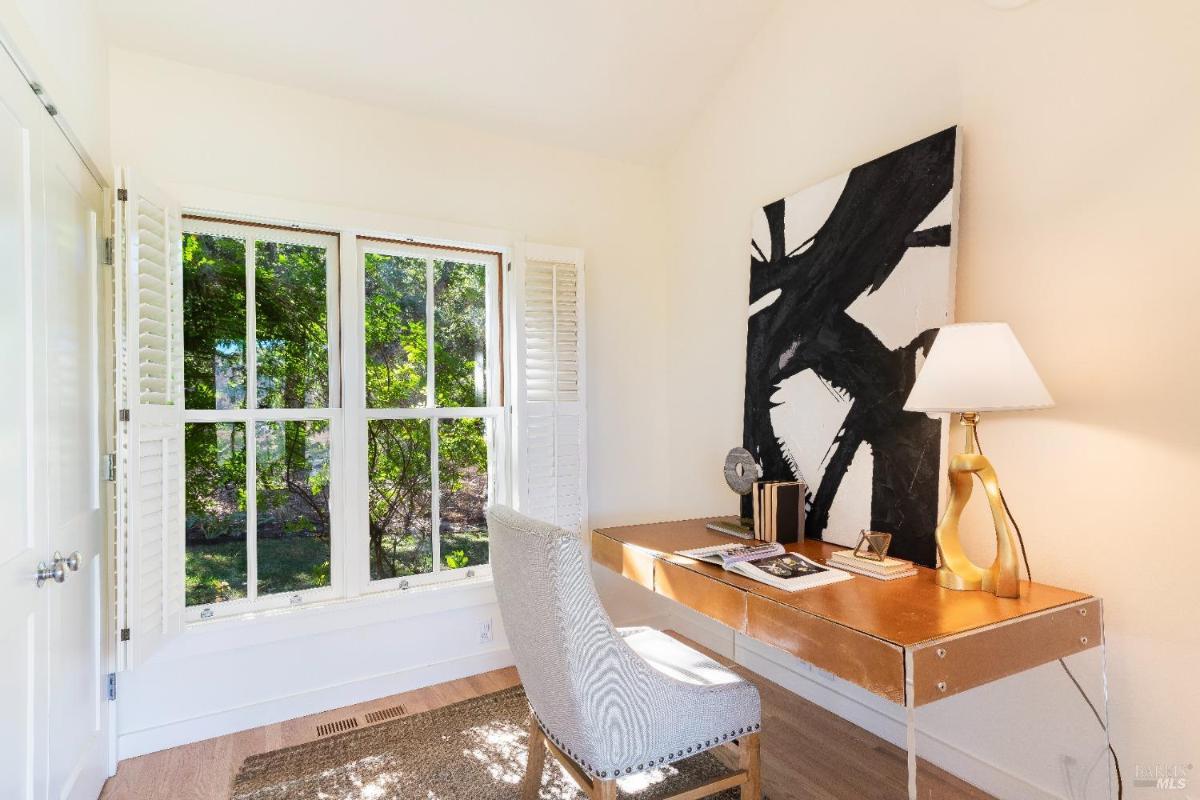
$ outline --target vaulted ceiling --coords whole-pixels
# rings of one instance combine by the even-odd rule
[[[777,0],[282,0],[107,0],[101,6],[113,45],[228,72],[332,95],[402,108],[411,113],[639,162],[655,161],[678,140],[727,71],[767,19]]]

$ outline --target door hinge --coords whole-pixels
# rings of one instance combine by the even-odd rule
[[[124,642],[130,640],[131,636],[131,632],[129,628],[122,628],[120,631],[120,641]]]
[[[103,263],[110,266],[115,263],[115,246],[114,237],[110,236],[104,237],[103,244]]]
[[[130,422],[130,409],[120,409],[118,413],[118,417],[119,421],[124,422]]]
[[[116,701],[116,673],[108,673],[107,678],[107,696],[109,701]]]
[[[109,482],[115,482],[116,478],[117,466],[116,453],[107,453],[102,456],[101,472],[103,480]]]
[[[123,202],[128,201],[128,192],[126,188],[117,188],[117,200]]]

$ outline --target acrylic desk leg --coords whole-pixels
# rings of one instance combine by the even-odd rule
[[[909,800],[917,800],[917,755],[916,718],[912,651],[906,649],[905,654],[906,667],[905,672],[906,749],[907,755],[907,770],[908,796]]]
[[[1100,604],[1101,624],[1101,642],[1100,646],[1102,690],[1104,739],[1109,752],[1106,760],[1110,766],[1107,797],[1111,800],[1121,796],[1120,788],[1117,784],[1119,767],[1111,757],[1113,753],[1111,739],[1108,675],[1107,666],[1107,640],[1106,629],[1103,623],[1103,600]]]

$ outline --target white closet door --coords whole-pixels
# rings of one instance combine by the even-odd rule
[[[586,528],[586,417],[584,357],[584,291],[582,251],[527,243],[517,255],[516,371],[518,380],[515,410],[516,444],[514,457],[516,469],[518,506],[526,514],[580,532]]]
[[[6,518],[0,528],[0,781],[0,797],[27,800],[96,798],[111,765],[111,706],[107,701],[106,676],[111,650],[105,615],[108,569],[99,457],[100,381],[98,278],[99,226],[104,207],[101,190],[54,124],[14,65],[0,55],[0,333],[6,346],[0,352],[0,369],[8,383],[0,398],[0,502]]]
[[[50,548],[65,555],[78,554],[76,566],[50,594],[48,686],[49,797],[55,798],[96,798],[109,772],[109,719],[111,712],[106,681],[112,649],[105,609],[111,570],[105,538],[108,529],[101,489],[100,424],[101,410],[99,264],[100,227],[105,206],[102,191],[63,136],[50,128],[46,140],[43,178],[45,203],[44,292],[44,344],[37,356],[43,372],[41,411],[46,419],[38,449],[46,452],[45,508]]]
[[[0,506],[4,508],[5,524],[0,526],[0,622],[0,708],[0,797],[28,800],[46,794],[46,641],[50,591],[59,586],[34,586],[36,565],[50,556],[47,528],[38,518],[34,494],[40,488],[35,476],[38,465],[34,449],[35,394],[34,322],[40,313],[40,299],[34,296],[35,265],[41,265],[42,230],[42,153],[45,112],[11,63],[0,52],[0,336],[6,345],[0,349],[0,366],[8,387],[0,396]]]

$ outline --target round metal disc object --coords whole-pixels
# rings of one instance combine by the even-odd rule
[[[730,450],[726,457],[724,465],[724,475],[728,485],[736,493],[740,495],[747,495],[751,493],[754,482],[760,477],[761,472],[751,453],[744,448],[738,447]]]

